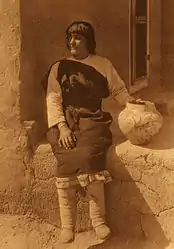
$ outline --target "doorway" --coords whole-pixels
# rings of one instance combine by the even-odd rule
[[[130,73],[129,82],[129,89],[131,93],[133,93],[147,86],[148,85],[149,71],[149,61],[150,57],[149,52],[149,0],[130,0],[129,11],[130,15],[129,35],[130,53],[129,58],[130,56],[130,62],[129,75]]]

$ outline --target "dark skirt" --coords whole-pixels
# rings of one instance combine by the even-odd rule
[[[108,113],[102,119],[80,118],[79,123],[79,131],[74,132],[77,138],[77,143],[75,149],[68,150],[59,147],[58,141],[59,137],[59,131],[57,127],[50,128],[47,134],[47,138],[52,148],[52,150],[57,160],[57,177],[69,177],[75,175],[79,175],[85,173],[96,173],[106,169],[106,158],[108,149],[112,143],[112,135],[110,129],[110,125],[112,122],[112,116]]]

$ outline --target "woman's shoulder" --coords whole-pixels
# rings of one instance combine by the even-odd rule
[[[95,66],[96,64],[100,70],[104,72],[104,74],[113,67],[111,62],[107,57],[96,54],[96,55],[91,56],[93,57],[92,62]]]
[[[99,62],[104,64],[107,65],[111,64],[110,60],[106,57],[104,56],[102,56],[98,54],[94,54],[93,56],[92,54],[93,59],[97,60],[95,61],[99,61]]]

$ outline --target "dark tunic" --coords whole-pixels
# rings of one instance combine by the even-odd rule
[[[60,61],[57,73],[57,80],[61,87],[63,100],[63,108],[68,126],[73,130],[77,138],[77,143],[75,149],[68,150],[59,147],[58,141],[59,135],[59,131],[57,127],[52,127],[48,133],[48,140],[52,147],[53,152],[58,162],[57,177],[64,177],[81,174],[82,173],[93,173],[101,171],[105,169],[106,163],[105,158],[109,147],[112,143],[112,135],[110,129],[110,125],[112,122],[112,118],[110,114],[102,111],[102,99],[109,97],[108,83],[106,78],[94,68],[88,65],[72,60],[65,59]]]

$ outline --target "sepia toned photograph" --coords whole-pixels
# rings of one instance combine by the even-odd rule
[[[174,86],[173,82],[174,64],[174,0],[74,0],[0,0],[0,249],[174,249]]]

